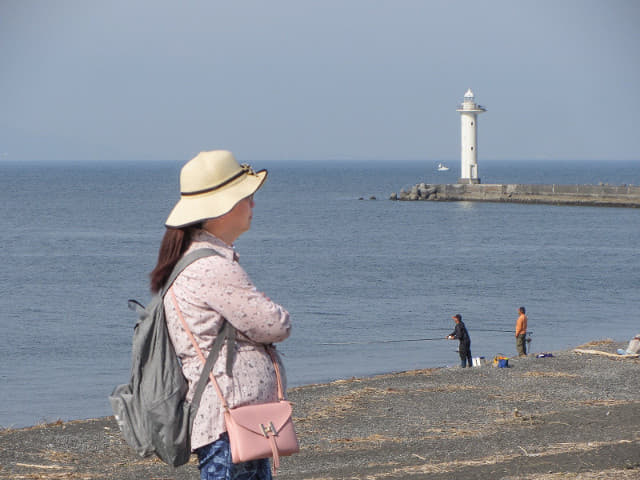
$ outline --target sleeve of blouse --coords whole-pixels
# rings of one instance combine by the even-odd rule
[[[272,301],[263,293],[258,291],[243,268],[236,262],[231,262],[219,258],[212,257],[215,261],[222,262],[221,268],[216,268],[216,275],[204,286],[205,302],[224,317],[238,330],[255,342],[264,343],[273,343],[282,341],[289,336],[291,327],[289,314],[283,307]]]

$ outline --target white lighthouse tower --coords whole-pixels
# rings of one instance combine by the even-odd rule
[[[477,153],[477,115],[486,111],[484,107],[475,103],[475,98],[471,89],[468,89],[464,96],[464,100],[457,110],[461,115],[461,171],[458,183],[463,184],[477,184],[481,183],[478,176]]]

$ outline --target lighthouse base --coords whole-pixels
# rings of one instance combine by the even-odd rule
[[[481,180],[478,178],[461,178],[456,182],[459,184],[481,184]]]

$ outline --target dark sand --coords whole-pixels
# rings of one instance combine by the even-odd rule
[[[552,358],[510,358],[510,369],[501,369],[489,365],[471,369],[454,368],[421,370],[296,388],[289,391],[302,450],[298,455],[281,459],[280,480],[320,479],[538,479],[542,480],[591,479],[640,479],[640,360],[555,351]],[[153,458],[139,459],[122,439],[112,417],[19,429],[0,431],[0,479],[47,479],[192,480],[200,477],[195,462],[174,470]],[[607,341],[584,347],[611,352],[622,345]]]

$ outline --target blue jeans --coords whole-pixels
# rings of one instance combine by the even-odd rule
[[[219,439],[212,443],[196,450],[199,461],[200,476],[201,480],[272,480],[269,459],[256,460],[237,464],[232,463],[230,447],[228,436],[225,432]]]

